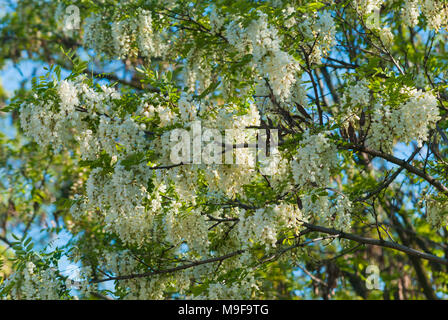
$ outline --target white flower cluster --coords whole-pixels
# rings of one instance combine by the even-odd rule
[[[57,88],[58,96],[59,100],[50,100],[44,101],[35,94],[33,98],[34,102],[30,103],[23,103],[20,108],[20,119],[21,126],[26,135],[33,138],[37,143],[43,146],[53,145],[55,149],[59,149],[72,139],[72,132],[71,128],[85,129],[86,125],[82,121],[83,115],[74,110],[80,105],[80,83],[63,80]]]
[[[140,125],[130,116],[125,119],[121,119],[117,118],[113,119],[104,116],[100,116],[100,121],[98,129],[98,133],[96,137],[97,141],[96,141],[110,156],[124,157],[127,155],[142,152],[144,151],[148,144],[146,140],[144,131]],[[116,150],[118,145],[122,147],[122,152],[121,153]]]
[[[57,88],[59,99],[42,101],[36,94],[34,98],[35,102],[22,104],[20,110],[21,125],[26,135],[33,138],[36,142],[45,147],[51,145],[57,150],[63,147],[70,147],[75,140],[80,144],[81,160],[95,160],[103,149],[112,157],[125,157],[130,154],[143,151],[147,144],[144,131],[130,116],[125,119],[113,117],[113,100],[120,99],[120,95],[113,89],[103,85],[98,92],[92,89],[83,82],[84,78],[80,77],[73,81],[62,80]],[[93,131],[90,127],[89,122],[99,120],[98,130]],[[119,152],[118,145],[122,148],[124,152]]]
[[[138,30],[137,43],[142,55],[146,57],[158,57],[163,56],[164,52],[167,48],[162,41],[161,35],[155,34],[152,25],[152,20],[150,12],[142,9],[138,16]]]
[[[186,122],[195,120],[197,115],[197,108],[193,102],[192,104],[192,99],[185,94],[182,94],[180,98],[179,99],[178,104],[180,115],[182,120]]]
[[[115,42],[112,37],[111,30],[107,17],[101,14],[92,15],[85,19],[84,27],[83,42],[86,47],[92,49],[99,54],[103,54],[110,58],[115,56],[113,43]]]
[[[211,5],[210,10],[209,18],[210,22],[211,31],[216,33],[220,31],[224,25],[224,18],[219,11],[215,5]]]
[[[336,33],[335,24],[329,11],[324,11],[319,15],[315,14],[311,15],[303,15],[301,18],[301,22],[298,26],[298,29],[303,38],[303,41],[310,50],[308,59],[310,63],[318,64],[324,56],[328,56],[335,42],[335,35]]]
[[[149,11],[139,9],[135,16],[124,18],[119,15],[110,20],[99,14],[92,14],[86,21],[84,28],[84,45],[95,50],[98,54],[104,54],[109,57],[123,58],[136,56],[140,53],[143,57],[160,57],[165,53],[167,48],[162,39],[161,33],[155,33],[153,28],[151,15]]]
[[[381,27],[379,31],[380,41],[381,39],[381,45],[385,47],[386,49],[390,49],[394,41],[394,36],[389,27]]]
[[[161,97],[154,93],[144,93],[140,99],[139,106],[135,114],[137,116],[149,118],[159,118],[159,126],[162,128],[178,123],[180,119],[177,115]],[[187,97],[185,96],[177,103],[182,104],[187,104]],[[188,112],[192,112],[194,105],[192,105]]]
[[[281,231],[285,229],[293,230],[297,231],[303,220],[303,217],[300,209],[292,205],[284,203],[280,203],[282,204],[269,206],[265,208],[261,208],[256,210],[253,215],[247,216],[246,210],[242,209],[239,215],[238,232],[238,238],[240,239],[243,248],[249,248],[258,244],[266,245],[266,249],[272,248],[277,246],[278,237]]]
[[[124,165],[128,158],[145,152],[150,144],[145,136],[144,125],[137,123],[132,113],[123,119],[119,117],[113,101],[121,96],[114,90],[104,86],[96,91],[92,90],[83,81],[83,77],[72,81],[62,80],[57,88],[57,96],[55,100],[44,101],[35,96],[36,103],[28,103],[21,106],[21,123],[25,133],[43,146],[47,146],[51,144],[70,147],[84,160],[94,161],[104,158],[104,152],[109,155],[111,168],[108,172],[99,166],[91,171],[85,187],[86,195],[77,197],[71,211],[74,217],[78,219],[84,216],[94,217],[103,220],[106,230],[115,233],[126,243],[141,245],[151,238],[154,230],[158,226],[154,222],[155,216],[162,213],[162,195],[167,187],[162,181],[170,181],[165,177],[156,180],[153,170],[144,163],[134,165],[129,168]],[[158,113],[162,126],[164,121],[171,123],[173,117],[165,118],[166,108],[160,106],[152,111]],[[136,113],[150,116],[150,105],[143,105]],[[152,179],[155,187],[148,192],[148,184]],[[177,177],[166,175],[174,181]],[[80,146],[77,150],[75,142]],[[93,128],[92,123],[97,124]]]
[[[92,170],[86,184],[86,201],[77,201],[72,208],[72,213],[77,216],[82,216],[85,212],[99,210],[104,217],[105,229],[118,235],[123,242],[141,245],[152,238],[155,225],[155,216],[162,213],[162,195],[166,189],[165,185],[154,180],[156,184],[152,193],[148,192],[147,187],[148,183],[151,179],[153,174],[152,170],[144,164],[128,169],[118,163],[115,167],[113,172],[109,174],[104,172],[102,168],[96,168]],[[143,205],[146,203],[150,204],[147,206]]]
[[[218,192],[231,198],[243,191],[243,186],[251,181],[256,173],[255,162],[255,148],[242,148],[232,149],[228,152],[232,158],[230,162],[226,162],[227,154],[222,157],[222,163],[227,163],[226,165],[218,164],[207,164],[204,160],[204,155],[208,146],[203,144],[193,144],[193,149],[191,153],[202,155],[202,160],[200,164],[184,165],[172,168],[168,170],[163,170],[162,177],[167,184],[173,183],[174,190],[181,200],[189,202],[195,202],[198,180],[200,175],[205,178],[211,192]],[[232,104],[221,106],[210,118],[200,117],[197,105],[185,95],[181,95],[178,105],[179,109],[179,116],[174,112],[172,119],[168,124],[182,124],[192,140],[204,138],[206,132],[213,132],[208,129],[214,129],[216,133],[213,139],[218,137],[228,145],[235,144],[256,142],[256,130],[248,130],[247,127],[260,125],[260,117],[257,107],[252,101],[248,101],[246,112],[242,113],[237,113],[239,106]],[[172,163],[170,156],[173,144],[169,130],[159,136],[155,136],[148,147],[157,152],[157,163],[168,165]],[[151,112],[145,111],[145,108],[137,113],[147,113],[151,117],[155,114],[161,115],[155,107]],[[270,170],[275,170],[274,166],[278,161],[271,164]],[[192,129],[198,125],[201,129]],[[195,119],[199,121],[190,121]],[[165,110],[169,108],[161,108]]]
[[[35,103],[29,104],[22,104],[20,108],[20,120],[21,126],[27,136],[33,137],[34,141],[40,145],[45,146],[52,144],[58,147],[62,143],[53,129],[57,126],[58,121],[60,117],[54,117],[50,110],[53,105],[51,102],[43,102],[36,104]],[[65,129],[65,126],[61,127]]]
[[[148,277],[137,279],[121,280],[119,286],[128,290],[128,294],[123,298],[131,300],[139,299],[144,300],[151,299],[166,299],[165,293],[168,288],[176,288],[176,292],[182,293],[189,287],[190,283],[189,274],[184,272],[178,272],[170,275],[155,275]],[[141,262],[133,255],[131,251],[125,250],[118,252],[107,252],[102,256],[99,257],[100,263],[103,268],[116,275],[126,275],[138,273]]]
[[[166,240],[173,245],[177,245],[180,243],[185,242],[191,250],[189,254],[199,253],[202,256],[206,256],[208,252],[209,241],[208,238],[208,228],[211,226],[207,223],[205,215],[201,214],[201,210],[192,210],[187,213],[183,213],[178,204],[168,211],[164,218],[164,226],[166,233]]]
[[[390,108],[388,105],[384,105],[380,100],[374,104],[372,112],[372,117],[369,131],[368,135],[366,139],[366,145],[370,148],[384,152],[389,153],[392,151],[394,140],[392,132],[391,134],[392,122],[392,113]]]
[[[320,195],[317,190],[313,190],[302,196],[303,213],[304,213],[308,220],[315,219],[321,224],[341,231],[348,232],[351,228],[351,221],[352,204],[346,195],[338,194],[335,200],[331,201],[327,195]]]
[[[296,14],[296,11],[294,7],[288,4],[286,8],[282,10],[282,13],[284,17],[284,23],[286,28],[290,28],[296,25],[297,21],[294,15]]]
[[[369,104],[370,96],[369,92],[368,81],[364,79],[362,79],[354,84],[347,87],[342,98],[342,104],[348,104],[366,106]]]
[[[113,21],[111,27],[111,33],[114,47],[114,51],[119,59],[125,58],[128,54],[132,56],[136,55],[135,48],[132,48],[132,44],[136,41],[136,36],[135,29],[137,29],[137,24],[135,20],[125,19],[118,19],[120,20]]]
[[[212,83],[212,79],[213,79],[211,63],[216,58],[213,53],[205,52],[193,46],[189,51],[186,58],[185,63],[184,82],[186,87],[191,94],[196,91],[201,92],[209,87]]]
[[[251,53],[253,58],[253,64],[258,71],[260,77],[268,79],[271,88],[276,98],[281,102],[287,101],[291,95],[291,90],[296,80],[296,75],[299,70],[299,65],[296,59],[281,49],[281,39],[276,28],[268,23],[266,14],[261,13],[259,19],[251,22],[247,28],[243,28],[236,22],[232,22],[227,26],[226,33],[229,42],[239,50],[242,54]]]
[[[52,268],[38,269],[34,263],[28,260],[25,267],[22,271],[15,272],[5,280],[5,281],[0,287],[5,287],[12,286],[10,293],[12,299],[33,300],[57,300],[61,299],[61,293],[63,290],[62,281],[56,269]]]
[[[446,2],[437,0],[421,0],[421,9],[427,20],[430,28],[435,30],[438,32],[442,27],[446,28],[448,24],[448,7]]]
[[[308,129],[305,133],[301,142],[301,147],[297,150],[297,154],[291,163],[291,168],[295,182],[299,188],[305,188],[326,187],[330,184],[331,171],[338,166],[337,150],[334,144],[329,139],[324,131],[313,136]]]
[[[410,27],[414,27],[418,24],[421,13],[426,19],[429,28],[433,29],[437,32],[439,32],[441,28],[446,28],[448,20],[448,8],[447,4],[443,1],[437,0],[407,0],[403,2],[403,7],[401,11],[403,21],[406,25]]]
[[[226,283],[226,280],[218,282],[211,283],[208,288],[206,296],[197,297],[200,299],[205,299],[218,300],[222,299],[231,300],[250,299],[253,293],[258,291],[260,288],[256,280],[252,275],[249,275],[240,281],[231,283]]]
[[[382,0],[353,0],[353,2],[354,6],[359,13],[364,16],[364,15],[368,15],[375,11],[378,11],[381,5]]]
[[[230,197],[240,194],[243,190],[243,186],[247,184],[253,179],[255,172],[255,162],[256,154],[254,148],[237,148],[234,153],[235,157],[235,165],[212,165],[202,166],[204,176],[209,186],[210,190],[222,193]],[[252,126],[259,126],[260,122],[260,116],[256,104],[249,102],[246,113],[242,114],[236,114],[235,109],[236,105],[228,105],[219,110],[216,118],[205,124],[209,123],[213,127],[225,133],[225,142],[229,145],[233,144],[252,143],[256,142],[256,130],[247,130],[246,128]]]
[[[78,92],[76,87],[71,81],[63,80],[62,80],[59,85],[57,90],[59,96],[61,100],[61,104],[60,106],[62,111],[69,113],[74,111],[74,108],[79,105]]]
[[[367,80],[363,79],[354,84],[350,84],[345,88],[344,93],[341,99],[341,113],[343,117],[342,119],[342,124],[345,128],[351,123],[356,127],[356,123],[359,119],[360,109],[369,105],[370,101],[370,94]]]
[[[335,34],[336,32],[334,20],[329,11],[324,11],[319,15],[315,28],[315,33],[319,35],[319,44],[320,54],[315,53],[315,57],[311,60],[319,63],[322,57],[323,56],[327,56],[330,52],[331,49],[335,43]]]
[[[405,24],[410,27],[414,27],[418,24],[420,13],[418,7],[418,0],[406,0],[402,9],[402,17]]]
[[[407,143],[413,141],[417,141],[419,147],[428,139],[429,130],[434,128],[436,123],[440,118],[437,104],[437,100],[433,93],[420,90],[407,88],[402,90],[411,96],[406,102],[399,105],[398,108],[391,110],[391,108],[380,101],[374,104],[371,126],[367,138],[367,145],[372,148],[386,152],[392,151],[394,138]]]
[[[272,187],[276,188],[280,186],[283,180],[287,178],[289,169],[289,164],[287,159],[283,158],[281,152],[277,149],[271,151],[272,152],[269,157],[265,157],[264,159],[260,159],[258,160],[260,167],[260,171],[261,173],[270,177],[270,182]],[[262,149],[261,152],[265,152]]]
[[[331,220],[331,224],[335,229],[340,230],[348,233],[351,229],[351,221],[352,204],[348,197],[344,195],[338,195],[335,204],[330,208],[329,215]]]
[[[411,97],[407,102],[403,104],[396,110],[395,109],[392,117],[394,121],[393,126],[396,135],[401,139],[408,143],[416,139],[418,146],[422,146],[422,143],[427,140],[430,129],[434,128],[437,121],[440,119],[437,99],[432,92],[424,92],[421,90],[413,89],[410,93]]]
[[[446,206],[446,202],[441,201],[433,199],[428,199],[426,205],[426,217],[427,221],[432,227],[439,228],[444,225],[448,224],[448,211]]]

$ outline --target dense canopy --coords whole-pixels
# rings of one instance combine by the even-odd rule
[[[433,299],[448,297],[448,42],[448,3],[440,0],[314,0],[101,0],[53,1],[23,0],[6,2],[0,20],[0,75],[17,70],[19,87],[13,92],[0,89],[0,298],[13,299]]]

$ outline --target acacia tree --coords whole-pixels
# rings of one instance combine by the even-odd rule
[[[4,268],[0,288],[0,296],[9,299],[129,298],[134,299],[206,298],[312,298],[429,299],[446,298],[448,288],[447,204],[448,200],[446,115],[448,106],[447,77],[447,3],[437,0],[270,1],[230,0],[200,1],[168,0],[37,1],[27,0],[11,3],[1,22],[0,64],[4,67],[23,63],[47,70],[7,98],[2,111],[16,129],[13,136],[2,134],[0,149],[0,236]],[[177,130],[193,138],[192,157],[173,163],[173,134]],[[200,135],[216,158],[236,156],[241,162],[205,161],[204,145],[193,142]],[[75,279],[62,271],[57,262],[64,257],[80,268]],[[196,124],[213,129],[207,138],[194,130]],[[62,245],[51,245],[61,233],[70,239]],[[252,152],[256,142],[264,141],[268,148]],[[372,289],[371,270],[379,272]]]

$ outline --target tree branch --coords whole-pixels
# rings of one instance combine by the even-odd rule
[[[340,238],[342,238],[358,242],[359,243],[389,248],[408,254],[408,255],[435,262],[445,265],[448,265],[448,260],[436,256],[431,254],[421,252],[417,250],[395,243],[387,241],[364,237],[339,231],[338,230],[314,225],[304,222],[303,223],[304,226],[313,231],[332,235],[336,235]]]
[[[230,258],[240,254],[244,252],[244,250],[238,250],[231,253],[218,257],[197,261],[187,264],[168,269],[160,270],[153,271],[139,274],[133,274],[122,276],[111,277],[103,279],[97,279],[90,281],[93,283],[97,283],[115,280],[126,280],[138,278],[149,277],[154,275],[170,273],[187,269],[197,266],[214,262],[219,262]]]
[[[379,151],[373,150],[362,146],[352,145],[348,146],[344,148],[366,153],[375,157],[379,157],[384,159],[390,162],[398,165],[404,168],[409,172],[413,173],[422,178],[444,194],[448,195],[448,188],[441,183],[435,178],[421,170],[413,166],[406,161],[395,157],[395,156]]]

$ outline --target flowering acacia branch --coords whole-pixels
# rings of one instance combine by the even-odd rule
[[[99,283],[107,281],[118,280],[125,280],[138,278],[149,277],[155,275],[171,273],[191,268],[197,266],[210,263],[222,261],[233,257],[241,254],[246,250],[238,250],[231,253],[218,257],[203,260],[194,262],[176,267],[168,269],[162,270],[157,270],[150,272],[139,274],[133,274],[122,276],[111,277],[104,279],[98,279],[92,280],[92,283]]]
[[[123,0],[106,6],[83,5],[83,29],[73,41],[59,29],[40,42],[44,50],[36,55],[42,60],[74,71],[65,79],[57,78],[33,82],[33,94],[18,104],[23,132],[41,147],[69,150],[71,158],[82,158],[63,179],[74,183],[62,200],[73,200],[69,208],[57,205],[71,232],[101,229],[94,237],[81,239],[98,252],[98,260],[82,259],[83,266],[102,273],[103,280],[91,273],[84,278],[98,282],[141,278],[135,287],[125,282],[116,287],[116,295],[121,297],[160,298],[168,296],[173,285],[179,293],[190,292],[197,298],[195,285],[205,281],[215,288],[203,295],[224,297],[223,292],[234,294],[233,281],[247,292],[248,286],[237,277],[221,280],[236,269],[243,269],[259,281],[265,280],[252,266],[285,257],[290,271],[295,262],[283,253],[323,240],[343,238],[368,246],[369,258],[375,258],[371,246],[386,247],[409,254],[419,282],[426,265],[440,272],[431,263],[424,265],[419,259],[429,259],[438,266],[430,252],[432,245],[422,246],[418,241],[443,239],[438,230],[430,235],[418,233],[409,243],[400,237],[401,246],[394,243],[400,223],[387,230],[380,212],[389,197],[411,196],[414,207],[404,212],[407,228],[422,218],[411,180],[417,175],[424,186],[431,184],[429,199],[435,202],[437,217],[427,222],[444,218],[446,203],[436,201],[448,190],[439,179],[445,171],[444,150],[438,148],[436,127],[444,140],[443,81],[437,74],[432,75],[438,57],[432,56],[438,42],[431,33],[426,45],[418,40],[419,29],[411,33],[413,49],[403,45],[407,33],[389,22],[396,15],[390,10],[402,4],[384,2],[355,0],[348,2],[324,3],[316,10],[294,3],[262,4],[248,3],[246,8],[221,7],[220,1],[196,3],[191,7],[179,2],[129,5]],[[281,132],[278,154],[258,166],[171,165],[169,131],[197,120],[217,125],[218,131],[233,126],[238,128],[277,129]],[[59,55],[51,54],[58,39],[67,47],[85,49],[106,59],[93,61],[96,70],[88,71],[85,63],[64,63]],[[394,157],[392,151],[397,141],[408,143],[416,141],[419,146],[406,161]],[[387,167],[374,168],[370,157],[380,157],[398,166],[380,182],[374,180]],[[438,161],[428,152],[423,167],[411,164],[424,142],[430,147]],[[107,60],[121,59],[124,77],[99,73],[111,67]],[[368,27],[366,8],[381,6],[378,27]],[[256,145],[240,141],[226,144],[216,141],[225,150],[237,149],[240,154]],[[360,156],[338,151],[335,133],[354,145],[338,149],[351,149]],[[411,183],[397,187],[392,184],[406,168]],[[375,225],[380,240],[354,235],[351,230],[375,232]],[[437,13],[424,12],[417,29],[423,28],[428,15],[441,22]],[[335,277],[334,268],[328,271],[328,298]],[[173,248],[186,244],[185,259],[179,257]],[[352,255],[354,274],[358,273],[356,260],[366,255]],[[420,192],[418,201],[429,203],[426,193]],[[414,17],[416,12],[403,7],[404,15]],[[98,83],[98,78],[107,78],[114,86]],[[413,79],[423,69],[427,79]],[[20,42],[39,40],[20,35]],[[357,202],[371,199],[368,208]],[[383,230],[392,242],[381,240]],[[317,225],[303,225],[298,221],[311,221]],[[193,272],[175,272],[201,266]],[[40,286],[37,280],[32,287],[39,292]],[[428,256],[410,248],[415,245]],[[327,233],[316,237],[304,234]],[[387,214],[402,215],[391,209]],[[366,195],[353,201],[351,196]],[[47,19],[39,18],[39,27]],[[324,246],[317,244],[314,249],[321,250]],[[86,256],[83,247],[78,256]],[[217,258],[223,252],[232,252]]]
[[[448,260],[434,255],[422,252],[400,244],[388,241],[364,237],[330,228],[311,224],[306,222],[302,222],[307,229],[300,234],[304,235],[311,231],[328,234],[330,239],[340,238],[354,241],[360,244],[370,245],[393,249],[421,259],[423,259],[448,266]],[[157,270],[143,273],[109,277],[104,279],[95,279],[90,282],[94,283],[99,283],[109,281],[115,281],[149,277],[156,275],[171,273],[210,263],[219,262],[239,255],[245,252],[247,250],[238,250],[231,253],[218,257],[197,261],[172,268],[161,270]],[[288,251],[292,250],[307,244],[322,240],[328,238],[317,238],[309,242],[301,243],[299,242],[286,248],[279,250],[278,253],[273,255],[267,259],[262,259],[263,263],[271,261]]]

